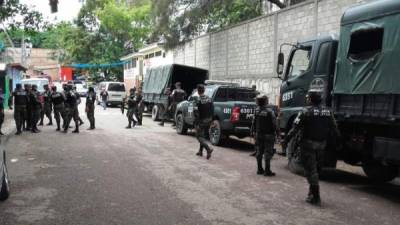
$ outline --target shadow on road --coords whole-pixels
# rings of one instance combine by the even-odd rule
[[[396,180],[392,182],[388,183],[383,183],[379,184],[375,183],[366,177],[361,175],[341,170],[337,170],[331,169],[333,170],[326,170],[321,178],[325,182],[339,184],[344,185],[353,190],[363,192],[367,194],[378,196],[386,199],[395,203],[400,204],[400,183]]]

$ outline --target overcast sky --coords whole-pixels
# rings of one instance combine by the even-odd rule
[[[58,9],[58,13],[51,14],[53,13],[50,12],[49,0],[20,0],[20,3],[26,4],[26,5],[34,7],[36,10],[42,13],[45,19],[51,22],[70,21],[72,21],[77,15],[81,6],[82,2],[81,0],[59,0]]]

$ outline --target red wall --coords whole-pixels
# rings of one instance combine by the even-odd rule
[[[63,81],[68,81],[73,80],[73,69],[70,67],[61,67],[60,78]]]

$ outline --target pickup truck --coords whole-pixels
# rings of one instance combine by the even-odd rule
[[[224,82],[208,81],[206,83],[205,94],[212,98],[214,110],[213,122],[209,130],[209,134],[210,142],[214,145],[219,145],[231,135],[233,135],[239,138],[244,138],[250,136],[250,130],[253,116],[256,105],[254,100],[258,92],[250,88],[241,87],[237,84]],[[185,134],[189,128],[193,128],[194,119],[193,108],[193,96],[197,95],[197,91],[194,91],[187,101],[184,101],[178,104],[175,116],[177,131],[178,134]]]

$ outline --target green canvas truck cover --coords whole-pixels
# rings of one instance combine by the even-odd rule
[[[167,86],[172,72],[173,64],[168,64],[170,65],[164,65],[149,69],[146,74],[144,82],[143,91],[145,93],[158,94],[162,94],[164,90]]]
[[[400,0],[380,0],[348,9],[342,17],[335,78],[334,83],[334,94],[400,94]]]

